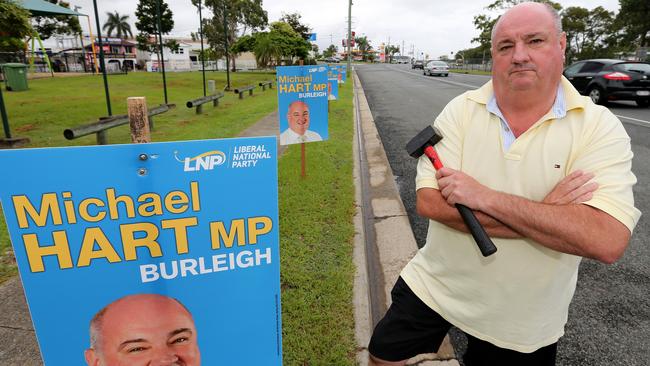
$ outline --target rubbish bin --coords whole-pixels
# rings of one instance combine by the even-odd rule
[[[8,63],[1,65],[5,79],[6,89],[9,91],[22,91],[28,89],[27,78],[27,70],[28,66],[24,64],[20,63]]]

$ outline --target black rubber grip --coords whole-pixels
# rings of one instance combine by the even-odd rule
[[[476,217],[471,209],[461,204],[457,204],[455,205],[464,221],[471,233],[483,256],[486,257],[495,253],[497,249],[481,224]]]

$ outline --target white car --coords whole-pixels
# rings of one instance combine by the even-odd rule
[[[431,60],[433,61],[428,61],[425,65],[423,69],[423,74],[433,76],[431,75],[436,75],[449,76],[449,66],[445,62],[436,60]]]

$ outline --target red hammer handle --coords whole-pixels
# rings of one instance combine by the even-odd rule
[[[477,218],[472,210],[466,206],[461,204],[455,204],[456,207],[469,230],[481,252],[484,257],[494,254],[498,250],[494,244]],[[430,144],[424,148],[424,153],[430,160],[436,170],[441,169],[443,165],[435,149]]]
[[[434,166],[435,169],[438,170],[443,167],[443,165],[435,149],[430,145],[427,145],[424,150],[424,154],[429,158]]]

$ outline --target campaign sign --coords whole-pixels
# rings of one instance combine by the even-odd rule
[[[338,69],[330,66],[328,69],[328,100],[338,100],[339,91],[338,80]]]
[[[347,78],[347,65],[344,64],[339,66],[339,74],[341,75],[340,79],[343,84],[346,82]]]
[[[0,167],[7,173],[0,183],[0,197],[41,352],[45,366],[117,365],[162,364],[162,357],[169,363],[191,366],[206,365],[282,365],[279,263],[278,197],[276,141],[273,137],[178,142],[0,151]]]
[[[279,116],[280,144],[283,145],[328,140],[328,78],[327,73],[328,67],[324,65],[311,65],[307,66],[289,66],[276,68]]]

